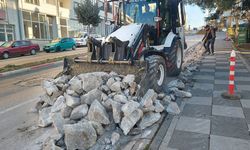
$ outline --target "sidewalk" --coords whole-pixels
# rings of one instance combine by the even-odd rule
[[[193,98],[184,100],[181,105],[182,113],[178,116],[173,117],[173,119],[164,138],[163,139],[159,149],[162,150],[234,150],[250,150],[250,135],[249,131],[250,125],[250,73],[237,55],[236,62],[236,73],[235,77],[236,91],[241,92],[242,99],[237,101],[228,100],[224,99],[220,96],[222,92],[226,91],[228,87],[229,64],[228,60],[230,51],[232,49],[230,44],[226,43],[221,39],[217,39],[215,47],[217,53],[213,56],[206,56],[203,58],[199,67],[199,71],[194,74],[195,83],[192,89]]]

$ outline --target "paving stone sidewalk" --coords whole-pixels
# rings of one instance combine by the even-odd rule
[[[221,40],[217,42],[216,54],[212,56],[204,56],[199,67],[199,71],[194,74],[195,83],[192,89],[193,98],[184,100],[181,106],[182,112],[179,116],[175,116],[172,121],[166,134],[163,139],[159,149],[162,150],[235,150],[250,150],[250,74],[245,65],[239,57],[237,57],[236,64],[236,73],[235,78],[236,90],[241,93],[242,99],[240,100],[226,100],[221,97],[221,93],[227,90],[228,86],[229,64],[228,60],[230,49],[222,46],[227,44]]]

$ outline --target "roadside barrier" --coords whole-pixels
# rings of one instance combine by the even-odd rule
[[[235,50],[232,50],[230,57],[230,65],[229,80],[228,92],[230,95],[234,95],[235,93],[234,91],[235,87],[234,83],[236,82],[234,82],[235,78],[235,69],[236,55]]]
[[[235,70],[236,58],[236,54],[235,50],[232,50],[231,53],[229,61],[230,61],[229,77],[229,80],[228,91],[223,93],[222,94],[221,96],[226,99],[234,100],[238,100],[242,97],[240,95],[235,93]]]

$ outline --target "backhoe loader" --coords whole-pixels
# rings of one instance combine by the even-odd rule
[[[150,88],[158,92],[162,90],[166,76],[176,76],[180,74],[182,68],[183,58],[183,51],[186,47],[184,34],[185,14],[184,5],[182,0],[124,0],[118,1],[119,5],[119,13],[117,13],[116,21],[117,29],[100,41],[93,38],[89,38],[88,43],[88,48],[87,57],[80,56],[72,60],[65,58],[64,61],[64,68],[63,73],[66,74],[76,75],[82,73],[101,71],[105,71],[108,72],[113,71],[123,75],[130,74],[136,74],[136,81],[141,87],[138,93],[143,94]]]

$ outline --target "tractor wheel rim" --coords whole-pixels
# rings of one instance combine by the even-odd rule
[[[181,67],[182,59],[181,49],[179,46],[177,49],[177,55],[176,62],[177,68],[180,68]]]
[[[159,66],[158,74],[159,72],[159,78],[157,82],[158,85],[161,86],[162,86],[164,80],[164,76],[165,72],[164,67],[161,63]]]

